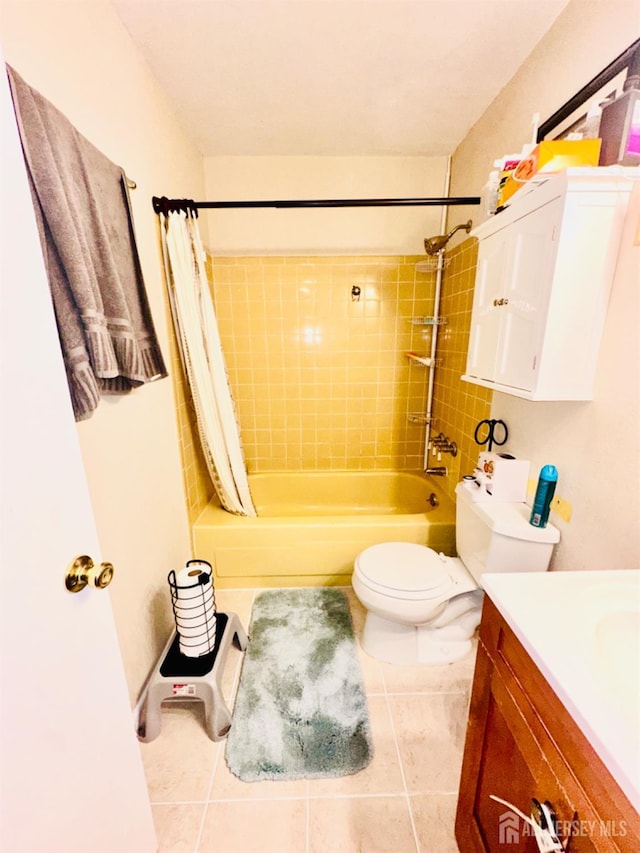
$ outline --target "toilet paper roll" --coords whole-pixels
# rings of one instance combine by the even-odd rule
[[[211,652],[215,645],[216,628],[215,601],[210,563],[191,560],[180,572],[171,572],[169,576],[176,629],[178,635],[180,651],[184,656],[197,657]]]
[[[213,588],[211,587],[204,589],[198,595],[187,599],[177,598],[174,601],[174,610],[175,616],[185,619],[193,618],[199,610],[203,607],[207,609],[214,606],[214,597]]]
[[[201,597],[202,593],[202,588],[211,586],[211,571],[204,571],[202,568],[189,566],[176,573],[175,590],[178,598],[182,600]]]

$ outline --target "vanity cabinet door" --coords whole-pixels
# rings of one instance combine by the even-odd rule
[[[493,799],[491,794],[510,804],[526,815],[530,815],[533,797],[542,802],[549,801],[558,817],[560,837],[564,844],[573,826],[586,825],[586,821],[597,822],[597,817],[580,796],[574,797],[570,791],[572,786],[570,773],[567,767],[564,784],[553,771],[523,713],[485,652],[483,648],[478,652],[489,672],[487,698],[482,709],[482,720],[475,720],[482,732],[480,751],[474,759],[465,751],[456,829],[456,835],[461,851],[492,853],[512,849],[529,853],[539,853],[533,828],[506,804]],[[597,846],[592,837],[578,835],[571,837],[567,850],[576,853],[592,853],[618,850],[606,840]]]
[[[485,597],[463,760],[456,821],[456,837],[461,853],[502,853],[513,850],[537,853],[538,846],[531,827],[506,805],[490,798],[494,794],[529,816],[533,799],[551,802],[559,821],[559,835],[568,853],[613,852],[636,853],[640,848],[640,821],[637,814],[580,730],[491,601]]]

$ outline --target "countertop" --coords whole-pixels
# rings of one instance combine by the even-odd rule
[[[496,574],[482,575],[483,587],[635,808],[640,810],[640,570],[629,570]]]

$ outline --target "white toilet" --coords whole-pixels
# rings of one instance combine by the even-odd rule
[[[352,586],[367,612],[361,645],[370,656],[395,664],[446,664],[462,658],[470,651],[472,637],[480,622],[483,594],[480,586],[482,573],[547,571],[554,546],[560,539],[559,531],[552,525],[539,529],[529,524],[530,507],[523,503],[475,502],[470,488],[461,483],[456,486],[456,542],[458,558],[448,557],[422,545],[400,542],[381,543],[365,549],[355,560]]]

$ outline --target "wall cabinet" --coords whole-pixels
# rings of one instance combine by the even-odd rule
[[[531,400],[591,400],[598,353],[631,184],[630,170],[586,168],[567,170],[519,191],[510,206],[473,231],[480,241],[465,380]]]
[[[492,799],[493,794],[512,804],[525,814],[530,815],[532,798],[550,802],[558,817],[560,839],[568,853],[586,853],[590,851],[640,851],[640,819],[637,813],[490,599],[486,596],[480,632],[480,640],[473,684],[456,819],[456,837],[460,850],[469,853],[502,853],[506,850],[539,851],[533,831],[506,806]]]

